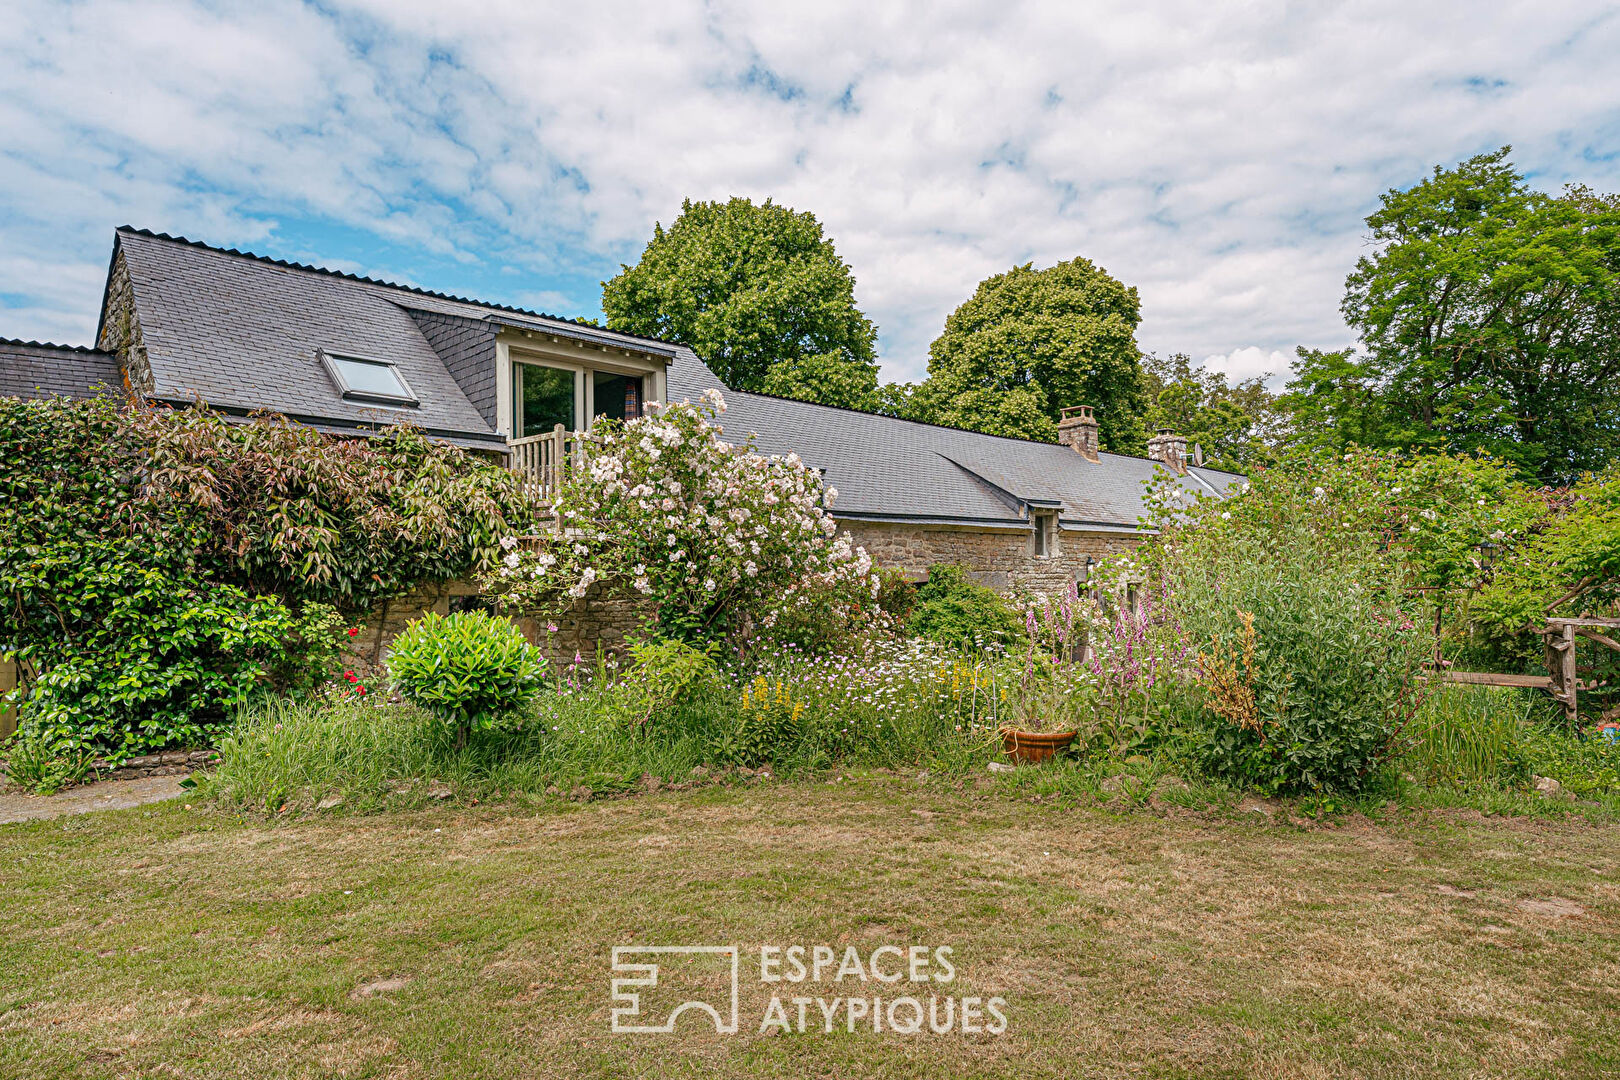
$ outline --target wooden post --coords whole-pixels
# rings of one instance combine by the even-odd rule
[[[554,426],[550,448],[549,467],[545,478],[546,498],[554,502],[558,492],[566,476],[567,458],[567,434],[564,425],[559,423]]]
[[[1578,693],[1579,685],[1576,666],[1575,626],[1561,620],[1550,620],[1544,633],[1546,665],[1551,676],[1553,697],[1564,705],[1566,720],[1573,726],[1578,723]]]
[[[1563,628],[1562,637],[1563,647],[1561,651],[1561,680],[1565,689],[1565,703],[1566,717],[1572,728],[1578,724],[1578,696],[1579,682],[1577,672],[1577,653],[1575,637],[1575,627],[1567,624]]]

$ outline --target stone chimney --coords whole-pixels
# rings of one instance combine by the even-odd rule
[[[1099,463],[1098,423],[1094,416],[1092,406],[1081,405],[1063,408],[1058,426],[1059,443],[1073,449],[1091,463]]]
[[[1148,457],[1165,465],[1177,474],[1185,474],[1187,468],[1186,461],[1187,438],[1175,434],[1169,429],[1160,429],[1158,433],[1148,440]]]

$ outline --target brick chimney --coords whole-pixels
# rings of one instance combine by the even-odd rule
[[[1160,429],[1158,433],[1148,440],[1148,457],[1165,465],[1175,473],[1186,474],[1186,437],[1175,434],[1169,429]]]
[[[1094,416],[1092,406],[1081,405],[1063,408],[1058,426],[1059,443],[1073,449],[1091,463],[1099,463],[1098,423]]]

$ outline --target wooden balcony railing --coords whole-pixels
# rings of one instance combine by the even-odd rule
[[[532,494],[546,502],[553,501],[566,478],[573,470],[583,467],[591,438],[582,432],[568,432],[560,423],[550,432],[507,440],[510,451],[508,467],[522,478]]]

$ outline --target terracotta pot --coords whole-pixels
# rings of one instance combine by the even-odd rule
[[[1076,737],[1076,732],[1041,733],[1027,732],[1011,728],[1003,728],[1001,732],[1004,751],[1014,762],[1032,764],[1047,761],[1056,753],[1067,748]]]

